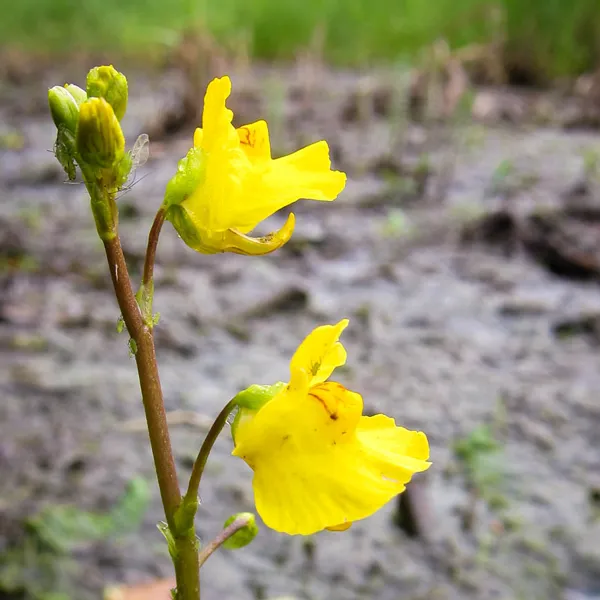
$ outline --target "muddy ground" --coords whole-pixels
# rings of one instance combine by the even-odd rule
[[[296,204],[297,230],[288,246],[268,258],[195,255],[167,225],[159,246],[155,307],[162,316],[156,335],[167,409],[175,412],[172,439],[182,481],[188,473],[208,421],[236,391],[252,383],[270,383],[288,377],[288,360],[297,344],[315,325],[351,318],[344,340],[350,359],[337,379],[363,395],[368,412],[386,412],[408,427],[428,432],[433,464],[418,500],[422,513],[417,537],[394,526],[395,502],[345,533],[323,533],[303,540],[262,529],[252,546],[212,557],[203,573],[203,598],[338,600],[552,599],[587,600],[600,599],[600,297],[598,284],[600,207],[595,165],[600,147],[597,131],[566,129],[546,118],[543,125],[524,122],[482,124],[462,115],[448,123],[409,121],[401,92],[386,104],[377,90],[397,89],[393,78],[319,72],[309,82],[293,72],[266,70],[234,75],[232,107],[240,113],[239,124],[267,116],[272,128],[274,155],[324,137],[331,143],[335,165],[349,172],[348,188],[334,204],[307,202]],[[78,600],[98,598],[106,585],[171,576],[166,546],[155,526],[161,517],[133,359],[129,358],[126,335],[115,332],[118,313],[82,185],[68,185],[52,155],[53,127],[43,108],[46,84],[61,83],[63,74],[26,89],[2,86],[0,172],[2,279],[1,317],[0,492],[0,599],[30,597],[8,591],[7,564],[30,569],[24,579],[49,577],[47,586]],[[67,503],[89,511],[110,511],[134,476],[147,478],[152,499],[138,531],[74,544],[74,561],[59,554],[41,569],[25,550],[23,520],[48,506]],[[139,276],[147,232],[167,182],[191,140],[192,130],[155,142],[134,186],[120,198],[123,243],[133,272]],[[253,509],[249,468],[229,455],[232,443],[224,434],[210,460],[197,526],[202,539],[211,538],[231,512]],[[167,80],[142,77],[130,79],[132,101],[125,124],[129,144],[160,117],[161,106],[173,96]],[[284,222],[280,213],[264,226],[265,232]]]

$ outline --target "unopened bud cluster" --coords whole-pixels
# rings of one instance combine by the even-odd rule
[[[114,169],[119,172],[111,180],[123,182],[127,175],[121,172],[130,168],[130,164],[121,164],[125,156],[125,142],[119,121],[123,118],[126,111],[128,98],[128,86],[126,77],[111,66],[101,66],[93,69],[88,73],[85,91],[75,85],[55,86],[49,90],[48,96],[51,113],[57,129],[56,151],[57,157],[65,169],[70,179],[74,179],[74,163],[78,164],[84,173],[97,168],[104,169]]]
[[[120,123],[126,111],[128,99],[128,85],[126,77],[111,66],[102,66],[91,69],[86,78],[86,91],[73,84],[52,87],[48,93],[49,106],[57,131],[55,154],[70,180],[76,179],[76,166],[80,170],[91,198],[92,208],[99,234],[104,239],[114,237],[117,216],[113,198],[126,181],[132,168],[131,154],[125,151],[125,140]]]

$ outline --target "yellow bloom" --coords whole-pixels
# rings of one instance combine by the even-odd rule
[[[263,254],[273,251],[288,241],[293,231],[294,219],[293,214],[280,231],[257,240],[246,235],[259,223],[280,209],[302,198],[327,201],[334,200],[345,186],[346,177],[344,173],[331,170],[328,144],[321,140],[283,158],[272,160],[267,123],[260,121],[235,129],[232,124],[233,112],[224,105],[232,89],[228,76],[213,80],[208,86],[204,102],[203,128],[195,130],[194,146],[180,163],[177,174],[168,185],[165,197],[167,215],[184,241],[197,251],[205,253],[228,251],[246,254]]]
[[[346,389],[340,384],[327,381],[335,368],[346,363],[346,351],[338,339],[349,321],[343,320],[337,324],[318,327],[302,342],[291,360],[289,384],[256,411],[244,409],[235,424],[233,454],[244,459],[254,471],[253,485],[257,509],[266,525],[281,532],[307,535],[325,529],[343,530],[349,527],[352,522],[370,516],[395,496],[403,491],[414,473],[424,471],[430,466],[428,441],[424,433],[412,431],[396,426],[394,420],[382,414],[370,417],[362,416],[363,401],[359,394]]]

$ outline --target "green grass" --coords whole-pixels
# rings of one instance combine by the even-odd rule
[[[560,76],[577,74],[596,68],[600,65],[600,5],[597,0],[535,0],[528,11],[526,7],[528,3],[521,0],[503,0],[506,12],[506,25],[509,41],[508,47],[509,61],[526,65],[533,70],[538,70],[551,76]]]
[[[335,0],[105,0],[23,0],[19,2],[0,0],[0,42],[27,50],[65,52],[74,49],[142,55],[150,50],[160,50],[176,43],[180,31],[192,22],[198,22],[226,48],[246,48],[252,57],[264,59],[288,59],[307,47],[323,49],[326,58],[336,64],[358,66],[378,61],[394,62],[414,58],[422,48],[443,37],[454,47],[491,40],[504,32],[507,40],[507,58],[510,65],[539,71],[544,78],[578,73],[592,68],[600,62],[600,10],[597,0],[495,0]]]

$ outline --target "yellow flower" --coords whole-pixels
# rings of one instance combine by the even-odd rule
[[[318,327],[302,342],[291,360],[289,384],[257,410],[241,409],[241,415],[235,421],[233,454],[244,459],[254,471],[253,485],[257,510],[267,526],[285,533],[307,535],[325,529],[343,530],[349,527],[352,522],[370,516],[395,496],[403,491],[414,473],[424,471],[430,466],[428,441],[424,433],[412,431],[396,426],[394,420],[381,414],[370,417],[362,416],[363,401],[359,394],[346,389],[338,383],[326,381],[335,369],[346,362],[346,351],[338,339],[349,321],[343,320],[337,324]]]
[[[228,251],[244,254],[263,254],[273,251],[289,240],[295,226],[293,213],[281,230],[263,238],[250,238],[247,234],[259,223],[280,209],[302,198],[326,201],[334,200],[345,186],[346,177],[344,173],[331,170],[328,144],[321,140],[283,158],[272,159],[267,125],[265,121],[260,121],[235,129],[232,124],[233,112],[224,105],[232,89],[228,76],[213,80],[208,86],[204,102],[203,128],[195,130],[194,146],[180,163],[176,174],[167,187],[164,204],[167,209],[167,217],[173,224],[184,241],[195,250],[205,253]]]

